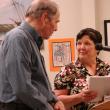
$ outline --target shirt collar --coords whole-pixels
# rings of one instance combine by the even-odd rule
[[[25,21],[21,23],[21,27],[22,27],[29,32],[35,41],[39,49],[40,49],[41,46],[43,41],[42,37],[41,37],[37,31],[34,31],[36,30]]]

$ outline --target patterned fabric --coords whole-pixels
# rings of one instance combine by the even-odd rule
[[[61,72],[56,75],[54,82],[55,89],[67,89],[71,92],[68,94],[72,95],[70,94],[76,94],[81,92],[83,88],[87,85],[87,81],[86,80],[89,75],[90,77],[90,75],[88,71],[84,66],[84,65],[81,64],[77,58],[77,60],[74,65],[72,62],[71,64],[67,65],[66,66],[61,68]],[[109,65],[106,63],[102,61],[98,58],[96,60],[97,63],[96,68],[96,75],[101,76],[108,75],[110,72],[110,65]],[[88,109],[95,104],[91,103],[85,104],[86,103],[81,103],[79,104],[78,104],[75,106],[74,107],[75,110],[88,110]]]

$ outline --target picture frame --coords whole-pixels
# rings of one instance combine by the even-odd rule
[[[61,67],[67,64],[69,64],[69,63],[74,61],[75,57],[75,51],[74,47],[75,43],[75,39],[73,38],[60,38],[56,39],[50,39],[48,40],[49,48],[49,57],[50,67],[50,71],[55,71],[53,72],[58,71],[59,71]]]
[[[104,20],[104,28],[105,40],[105,46],[110,46],[110,20]]]

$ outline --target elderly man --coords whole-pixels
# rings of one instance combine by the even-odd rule
[[[35,1],[34,0],[31,4],[26,13],[25,21],[21,23],[21,25],[12,30],[6,34],[5,38],[1,45],[0,50],[0,110],[53,110],[51,109],[58,110],[65,110],[65,109],[61,101],[58,101],[56,96],[53,93],[50,86],[46,71],[44,65],[43,57],[42,56],[40,52],[40,48],[44,39],[48,39],[52,34],[53,32],[57,30],[57,25],[59,21],[59,16],[60,16],[58,7],[56,3],[52,1],[48,0],[41,0],[37,2]]]

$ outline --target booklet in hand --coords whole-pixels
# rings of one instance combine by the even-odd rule
[[[109,85],[110,81],[110,76],[91,76],[87,78],[88,86],[89,90],[92,90],[97,92],[98,96],[94,99],[90,102],[97,102],[101,101],[104,97],[105,95],[109,95],[110,93],[110,83]]]

